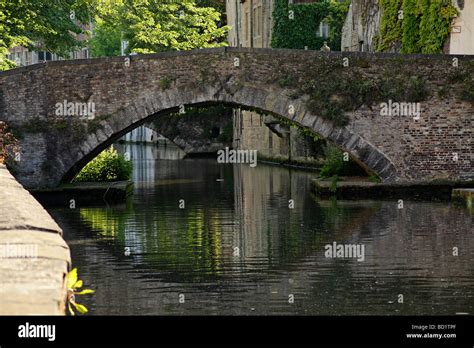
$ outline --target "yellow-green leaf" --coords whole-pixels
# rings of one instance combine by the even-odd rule
[[[74,316],[75,315],[74,311],[73,311],[70,303],[68,303],[68,308],[71,315]]]
[[[84,314],[88,312],[88,308],[83,305],[76,303],[75,306],[79,313]]]
[[[77,282],[78,277],[77,272],[77,268],[75,268],[69,272],[67,276],[67,288],[70,289],[74,286],[73,285]]]
[[[90,289],[85,289],[83,290],[74,294],[79,295],[93,294],[94,292],[94,290]]]
[[[77,283],[76,281],[72,288],[74,289],[81,288],[83,286],[83,282],[82,280],[78,280]]]

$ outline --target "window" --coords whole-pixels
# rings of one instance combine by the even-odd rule
[[[257,22],[258,20],[257,27],[257,35],[260,36],[262,35],[262,26],[263,22],[262,13],[262,6],[259,6],[257,9]]]
[[[257,8],[253,8],[253,23],[252,21],[253,27],[253,35],[254,37],[258,36],[257,31],[258,21]]]
[[[323,38],[328,38],[329,36],[329,25],[327,21],[325,20],[323,20],[320,24],[317,32],[317,36]]]
[[[258,7],[253,8],[253,28],[252,26],[253,32],[253,38],[258,37],[262,35],[262,20],[263,22],[262,13],[262,6],[258,6]]]
[[[245,31],[244,35],[247,41],[250,41],[250,14],[247,10],[246,14],[245,27]]]

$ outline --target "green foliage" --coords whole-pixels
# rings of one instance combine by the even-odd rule
[[[98,38],[92,40],[97,54],[116,54],[122,39],[129,42],[126,53],[149,53],[173,50],[187,50],[197,48],[204,48],[226,46],[225,41],[228,27],[221,25],[221,14],[213,7],[205,7],[197,5],[195,0],[158,1],[154,0],[102,0],[98,12],[96,20],[98,24]],[[107,41],[101,33],[112,35],[112,41]],[[197,2],[204,5],[203,1]]]
[[[89,45],[93,57],[101,57],[120,56],[121,52],[121,33],[119,28],[115,25],[111,26],[107,25],[105,21],[99,20],[95,25],[94,29],[93,38],[90,40]]]
[[[429,92],[426,83],[425,79],[420,76],[415,75],[410,78],[407,87],[405,84],[405,100],[409,102],[419,102],[425,100],[429,96]]]
[[[93,57],[117,56],[120,55],[121,51],[122,29],[121,22],[121,13],[124,8],[124,0],[98,0],[98,3],[94,22],[93,36],[89,43]]]
[[[356,110],[364,105],[370,108],[374,103],[390,99],[411,102],[425,101],[429,94],[425,79],[414,71],[404,68],[398,70],[381,68],[377,75],[366,74],[362,69],[342,69],[342,65],[338,64],[329,58],[319,57],[304,75],[304,79],[292,77],[291,72],[287,71],[286,67],[280,67],[278,75],[273,77],[273,81],[280,86],[293,89],[289,95],[298,97],[304,95],[309,97],[305,104],[309,111],[328,120],[341,127],[347,125],[349,120],[345,113]],[[355,60],[354,65],[358,67],[367,63],[366,61],[359,62]]]
[[[337,177],[336,182],[339,178],[339,176],[364,176],[368,174],[355,162],[351,159],[344,161],[344,153],[337,147],[331,144],[327,143],[324,152],[326,160],[319,174],[321,178],[326,178]]]
[[[326,145],[325,152],[326,160],[320,172],[320,176],[323,178],[327,178],[335,176],[343,173],[344,166],[343,155],[342,151],[336,147],[331,145]]]
[[[402,9],[404,18],[402,22],[402,53],[416,53],[421,51],[420,46],[419,48],[420,41],[419,22],[420,24],[419,15],[415,1],[403,1]]]
[[[85,166],[75,178],[74,182],[103,182],[127,180],[131,179],[132,167],[132,163],[125,160],[124,156],[118,154],[116,150],[111,147],[107,150],[105,150]]]
[[[74,308],[79,314],[84,314],[88,312],[87,307],[83,305],[76,302],[76,296],[81,295],[94,294],[94,290],[88,289],[84,289],[79,291],[83,286],[83,281],[78,279],[77,268],[75,268],[69,272],[66,277],[67,295],[67,300],[68,308],[70,315],[75,316]]]
[[[87,133],[94,133],[98,131],[99,129],[103,129],[105,125],[101,122],[108,119],[111,115],[99,115],[94,118],[90,120],[85,124],[81,122],[76,122],[72,124],[73,128],[74,134],[81,135],[85,135],[87,130]],[[83,127],[86,125],[87,128]]]
[[[378,177],[374,175],[370,175],[368,178],[369,182],[378,183],[382,182],[380,181],[382,180]]]
[[[1,38],[0,41],[0,71],[11,69],[15,67],[16,65],[14,62],[6,58],[9,52],[7,47],[3,46],[2,48],[3,43]]]
[[[172,81],[172,79],[168,77],[164,77],[160,79],[159,84],[161,89],[164,90],[165,90],[171,87]]]
[[[196,4],[200,7],[212,7],[220,13],[223,14],[226,12],[226,4],[224,0],[196,0]]]
[[[274,25],[271,46],[274,48],[285,48],[302,49],[306,46],[310,49],[319,50],[326,40],[330,48],[337,51],[340,50],[341,37],[342,27],[344,23],[350,1],[346,1],[341,3],[327,0],[319,2],[308,4],[289,5],[287,0],[276,0],[274,6],[273,15]],[[329,38],[325,39],[316,35],[319,30],[319,25],[325,19],[330,27]],[[294,19],[289,19],[289,10],[294,11]]]
[[[451,0],[381,0],[380,4],[383,14],[381,21],[380,32],[381,39],[378,43],[377,51],[393,51],[399,48],[402,53],[442,53],[443,46],[447,39],[450,31],[450,25],[452,20],[458,13],[455,7],[452,5]]]
[[[56,1],[46,0],[27,0],[23,1],[0,1],[0,70],[10,68],[15,65],[4,56],[8,53],[8,49],[16,45],[21,45],[33,50],[44,50],[58,54],[64,57],[68,56],[70,51],[81,46],[75,34],[87,34],[86,30],[77,23],[89,23],[93,17],[96,4],[96,0],[60,0]],[[71,19],[72,10],[75,18]]]
[[[401,10],[402,2],[404,0],[381,0],[379,3],[383,12],[380,27],[380,35],[381,39],[379,43],[378,50],[381,51],[390,51],[394,49],[394,46],[396,46],[402,35],[402,22],[399,18],[399,11]]]
[[[462,100],[471,102],[474,106],[474,79],[470,78],[465,80],[461,88],[460,100],[461,99]]]
[[[295,125],[295,127],[299,127],[298,128],[299,133],[308,139],[312,140],[315,143],[321,142],[323,139],[318,135],[311,131],[307,128]]]
[[[337,189],[337,184],[339,180],[339,176],[338,175],[334,175],[331,179],[331,184],[329,188],[329,191],[333,193],[336,193]]]
[[[463,62],[461,67],[452,68],[448,75],[448,81],[449,85],[441,87],[438,91],[438,96],[443,99],[449,98],[453,93],[461,100],[467,101],[474,105],[474,62]]]
[[[421,53],[442,53],[443,46],[449,36],[452,19],[459,13],[451,3],[451,0],[431,0],[427,13],[423,13],[422,16],[428,18],[420,23],[420,43]]]
[[[292,76],[288,75],[289,76],[283,76],[278,82],[280,87],[284,88],[285,87],[291,87],[295,85],[296,83],[296,81]]]

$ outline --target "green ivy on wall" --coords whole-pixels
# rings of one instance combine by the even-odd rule
[[[443,47],[448,37],[452,20],[458,13],[455,7],[452,5],[451,0],[380,0],[380,4],[382,11],[382,16],[380,28],[380,37],[377,48],[378,51],[395,51],[399,50],[403,53],[442,53]]]
[[[341,46],[341,37],[342,29],[348,10],[350,1],[340,2],[325,0],[315,3],[307,4],[289,5],[287,0],[276,0],[273,12],[274,25],[272,35],[271,47],[276,48],[283,48],[302,49],[306,46],[310,49],[319,50],[326,40],[329,46],[332,50],[339,51]],[[320,24],[325,19],[330,27],[329,38],[323,38],[317,35]],[[290,18],[290,11],[292,11],[293,19]]]

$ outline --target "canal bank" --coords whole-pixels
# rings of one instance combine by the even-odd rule
[[[474,209],[474,188],[465,188],[461,189],[454,189],[452,193],[452,197],[453,201],[463,204],[469,209],[472,210]]]
[[[469,208],[469,201],[472,197],[474,182],[442,182],[420,183],[381,183],[368,181],[368,178],[358,177],[342,177],[335,181],[332,179],[323,179],[319,178],[310,180],[311,191],[317,196],[323,198],[328,198],[335,197],[339,199],[355,200],[364,199],[410,199],[432,201],[457,201],[466,202]]]
[[[76,206],[89,205],[99,205],[120,203],[125,201],[133,192],[133,182],[129,180],[124,181],[102,182],[79,182],[63,184],[57,188],[41,190],[31,190],[30,192],[38,202],[47,207],[52,206],[63,206],[70,207],[72,203]]]
[[[64,315],[67,292],[65,279],[71,263],[70,251],[68,246],[62,237],[62,230],[40,204],[15,179],[4,165],[0,165],[0,280],[0,315]]]

